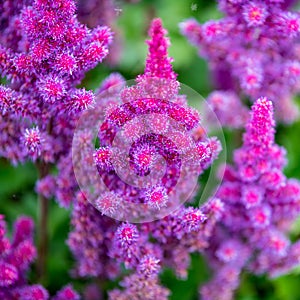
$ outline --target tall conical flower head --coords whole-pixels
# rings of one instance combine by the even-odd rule
[[[145,68],[144,76],[170,79],[172,80],[177,78],[177,74],[173,72],[171,62],[174,60],[168,56],[168,48],[170,44],[169,39],[165,35],[167,34],[167,30],[163,28],[162,23],[160,19],[154,19],[152,22],[148,33],[151,39],[147,41],[149,48],[148,55]]]
[[[218,0],[220,10],[224,13],[224,17],[218,20],[210,20],[203,24],[199,24],[195,19],[186,20],[180,24],[181,31],[193,45],[197,47],[199,55],[208,61],[217,88],[221,90],[233,90],[242,98],[248,97],[253,101],[263,95],[268,97],[275,105],[276,118],[287,123],[297,119],[299,112],[293,101],[293,95],[299,93],[300,70],[299,59],[299,39],[300,31],[299,12],[290,10],[289,1],[277,0],[267,0],[263,1],[253,0]],[[226,111],[231,116],[231,110]]]
[[[156,19],[152,20],[148,33],[150,39],[146,41],[148,48],[148,53],[145,66],[144,74],[139,75],[136,79],[137,85],[126,89],[122,94],[123,100],[127,101],[135,97],[156,97],[170,100],[177,96],[179,88],[179,83],[176,81],[177,75],[173,70],[172,64],[173,58],[168,56],[168,48],[170,45],[170,41],[167,35],[167,30],[163,27],[161,19]]]
[[[274,126],[275,126],[273,114],[273,106],[271,101],[264,97],[258,99],[252,107],[251,118],[247,125],[246,129],[246,133],[245,133],[243,138],[244,144],[255,145],[261,145],[270,146],[274,141],[274,132],[275,134]]]
[[[209,255],[215,268],[215,277],[209,284],[204,286],[201,291],[203,299],[224,299],[223,294],[228,295],[227,299],[233,298],[233,292],[238,286],[240,273],[245,269],[250,270],[256,274],[266,273],[272,276],[284,273],[299,264],[299,242],[291,244],[288,235],[289,226],[299,216],[300,208],[300,182],[295,179],[287,179],[282,171],[286,161],[286,151],[274,142],[275,127],[272,102],[262,96],[253,105],[243,138],[243,145],[238,149],[234,151],[234,165],[226,167],[223,181],[217,192],[217,196],[224,204],[224,214],[216,229],[216,235],[210,240]],[[217,291],[214,286],[219,286],[221,282],[223,288]]]
[[[99,184],[107,193],[100,192],[106,197],[99,199],[99,194],[87,197],[104,215],[109,211],[119,211],[114,217],[127,222],[135,222],[148,221],[169,214],[191,196],[191,192],[196,188],[198,176],[215,160],[221,149],[218,139],[208,138],[201,122],[199,112],[188,106],[186,94],[179,94],[180,83],[176,79],[167,50],[170,41],[164,36],[167,32],[162,26],[161,20],[155,19],[151,24],[149,32],[150,38],[148,42],[149,52],[146,62],[145,72],[134,81],[120,84],[117,88],[115,75],[106,80],[97,95],[95,110],[87,112],[87,116],[80,118],[78,136],[82,134],[81,130],[89,131],[94,124],[88,125],[94,119],[101,120],[102,124],[98,127],[99,148],[83,161],[76,161],[75,174],[79,174],[80,187],[84,190],[86,186],[85,174],[90,172],[81,172],[81,168],[88,161],[94,161],[95,165],[88,166],[93,170],[96,166],[101,179]],[[89,151],[81,151],[74,139],[74,149],[78,156],[73,154],[73,162],[76,156],[82,160],[82,152],[86,156]],[[202,132],[199,137],[196,132]],[[118,210],[112,208],[118,206]]]

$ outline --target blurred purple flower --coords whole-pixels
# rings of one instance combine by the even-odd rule
[[[293,96],[299,92],[299,67],[297,62],[299,58],[299,39],[300,25],[298,12],[287,11],[290,1],[259,1],[253,0],[249,1],[243,0],[239,1],[219,0],[219,8],[225,15],[222,19],[209,21],[204,24],[200,24],[193,18],[180,23],[181,33],[186,36],[191,43],[199,49],[199,55],[208,60],[210,68],[218,81],[216,85],[218,89],[223,90],[227,89],[235,91],[241,98],[250,97],[253,101],[259,97],[266,96],[275,104],[275,112],[278,119],[285,122],[292,122],[298,115],[298,111],[292,100]],[[221,120],[225,120],[232,117],[232,111],[224,109],[225,116]]]

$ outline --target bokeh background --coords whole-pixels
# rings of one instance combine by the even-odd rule
[[[187,18],[193,17],[202,22],[220,17],[216,2],[211,0],[194,1],[178,0],[144,0],[140,1],[116,2],[116,11],[117,17],[114,26],[119,32],[118,37],[120,56],[112,63],[107,61],[88,73],[82,85],[89,89],[95,90],[103,79],[112,72],[119,72],[128,80],[135,78],[138,74],[142,73],[147,50],[145,41],[149,24],[152,18],[160,17],[168,31],[171,41],[170,54],[174,59],[173,67],[178,74],[178,80],[196,91],[205,97],[213,90],[213,86],[206,62],[197,55],[197,50],[191,46],[179,32],[178,23]],[[26,214],[37,220],[38,205],[37,196],[34,191],[34,184],[37,178],[37,172],[33,164],[29,163],[16,167],[11,166],[9,162],[0,158],[0,213],[5,214],[11,230],[12,223],[19,215]],[[50,243],[49,255],[47,263],[48,271],[44,284],[52,294],[62,286],[70,282],[74,282],[74,287],[80,291],[89,280],[84,281],[71,279],[69,272],[74,263],[73,259],[65,242],[70,228],[70,211],[59,207],[55,201],[51,201],[48,227]],[[265,277],[255,277],[251,275],[245,274],[237,294],[237,299],[249,300],[256,299],[293,300],[300,299],[300,267],[289,274],[272,280]],[[187,281],[177,280],[171,270],[166,270],[161,276],[162,283],[172,291],[171,300],[191,300],[198,299],[198,286],[210,278],[210,272],[203,258],[199,255],[193,255],[192,262]],[[286,176],[300,179],[300,120],[291,125],[278,125],[276,138],[278,143],[287,149],[289,162],[285,170]],[[232,150],[239,146],[240,140],[235,137],[240,136],[240,132],[224,130],[227,147],[227,161],[231,162]],[[300,238],[300,218],[293,228],[291,239]],[[99,282],[103,289],[110,289],[117,284],[113,282]],[[35,280],[34,269],[30,275],[31,280]],[[299,105],[300,99],[295,99]]]

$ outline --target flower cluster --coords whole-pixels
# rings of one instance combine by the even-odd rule
[[[204,286],[200,291],[204,299],[232,299],[232,295],[239,283],[239,275],[245,268],[256,274],[262,274],[266,273],[273,277],[286,272],[300,263],[299,241],[293,244],[289,241],[288,232],[293,221],[300,215],[300,182],[294,179],[287,179],[283,174],[282,170],[286,163],[285,150],[274,142],[274,131],[273,107],[272,102],[264,98],[259,98],[253,105],[251,115],[246,127],[246,131],[243,137],[243,147],[234,151],[234,166],[226,166],[224,180],[216,194],[222,201],[224,205],[224,212],[222,220],[216,228],[208,249],[207,254],[215,270],[215,275],[211,282]],[[217,290],[215,286],[221,287]]]
[[[27,285],[26,274],[31,264],[36,257],[36,249],[33,243],[33,233],[34,225],[32,220],[27,217],[20,217],[15,223],[13,237],[11,241],[6,237],[6,223],[3,215],[0,215],[0,293],[1,299],[48,299],[48,293],[41,285]],[[34,296],[39,294],[39,298]]]
[[[80,113],[94,104],[94,97],[93,93],[82,88],[76,88],[83,78],[86,72],[96,66],[108,54],[108,46],[112,40],[112,34],[109,28],[105,26],[98,26],[91,30],[77,20],[75,13],[76,6],[73,0],[46,1],[15,1],[7,0],[1,2],[0,7],[1,14],[0,19],[0,72],[9,82],[7,86],[0,85],[0,155],[7,158],[14,164],[30,159],[34,161],[39,160],[43,165],[58,164],[60,171],[58,176],[55,180],[49,176],[41,179],[37,186],[37,191],[48,197],[54,193],[59,202],[66,207],[73,197],[72,190],[76,183],[72,176],[70,148],[74,124]],[[67,165],[70,171],[64,170]]]
[[[168,40],[165,36],[166,32],[163,28],[160,20],[156,19],[152,22],[149,32],[151,38],[148,42],[149,51],[144,74],[138,76],[135,85],[121,89],[119,103],[108,103],[111,98],[111,92],[100,88],[99,96],[101,101],[96,104],[104,110],[108,106],[107,115],[100,127],[99,136],[100,147],[95,151],[93,157],[99,173],[106,185],[110,187],[111,195],[103,194],[103,199],[97,199],[96,204],[101,209],[102,204],[107,211],[107,199],[124,198],[128,202],[143,204],[140,213],[144,215],[153,211],[164,210],[173,211],[183,197],[192,190],[193,176],[197,178],[211,163],[216,157],[220,150],[220,143],[214,138],[208,138],[205,134],[198,136],[194,133],[201,128],[198,112],[187,106],[187,102],[183,95],[178,94],[179,84],[176,80],[177,75],[172,71],[171,60],[167,54]],[[118,170],[126,173],[127,182],[122,181],[118,174]],[[151,180],[151,184],[156,180],[155,184],[141,185],[141,181]],[[165,165],[166,170],[159,180],[160,174]],[[129,178],[135,184],[128,184]],[[117,210],[120,219],[121,210]]]
[[[33,238],[34,224],[31,218],[23,216],[19,217],[14,224],[13,236],[11,240],[6,236],[7,231],[6,224],[3,215],[0,215],[0,295],[1,299],[32,300],[45,300],[49,299],[49,293],[44,287],[38,284],[31,285],[27,283],[27,274],[31,264],[36,259],[36,249],[33,243]],[[52,300],[79,300],[79,296],[72,286],[68,285],[58,292]]]
[[[223,215],[223,203],[218,199],[211,199],[204,208],[181,207],[161,220],[136,225],[126,222],[121,223],[109,218],[103,214],[117,218],[125,211],[134,215],[135,206],[141,203],[151,204],[150,209],[160,210],[166,203],[174,201],[167,192],[172,185],[178,168],[176,159],[177,153],[170,140],[165,142],[173,118],[178,130],[183,126],[194,130],[191,135],[194,139],[196,152],[199,161],[193,160],[194,165],[198,162],[197,175],[210,165],[220,150],[219,142],[215,139],[197,134],[198,116],[187,106],[186,99],[178,94],[179,84],[176,80],[176,74],[172,71],[171,60],[167,55],[168,40],[165,36],[166,32],[158,18],[152,22],[150,29],[149,51],[144,74],[138,76],[136,84],[129,87],[124,86],[124,79],[118,74],[112,74],[102,84],[96,93],[100,100],[95,108],[101,110],[107,120],[100,126],[99,137],[100,147],[94,151],[92,157],[84,156],[88,151],[87,141],[91,140],[91,134],[84,129],[75,133],[73,148],[81,147],[79,152],[75,151],[73,158],[75,169],[78,163],[81,167],[81,172],[77,173],[82,180],[82,184],[87,186],[96,179],[92,176],[103,176],[105,184],[119,193],[104,192],[93,202],[94,206],[88,201],[89,190],[77,194],[72,217],[73,229],[69,235],[68,244],[77,262],[73,274],[80,277],[95,276],[112,279],[124,276],[122,265],[133,272],[121,281],[122,290],[115,289],[109,293],[110,299],[167,299],[169,291],[159,285],[158,275],[161,268],[172,267],[179,278],[186,278],[190,260],[190,253],[204,250],[208,245],[208,241],[216,223]],[[164,185],[155,185],[145,191],[142,199],[137,198],[134,187],[121,182],[114,170],[114,164],[129,162],[123,169],[130,167],[143,181],[157,162],[154,152],[166,157],[167,165],[169,159],[172,163],[162,182]],[[120,136],[123,148],[130,143],[129,159],[119,159],[121,148],[115,153],[109,142],[114,138],[116,130],[129,118],[141,115],[145,112],[155,114],[150,122],[142,125],[133,118]],[[192,156],[193,152],[187,152],[191,147],[185,142],[184,135],[177,136],[170,132],[174,142],[177,138],[179,150]],[[96,164],[98,171],[95,175],[88,167],[95,168]],[[133,204],[131,211],[127,211],[131,200]],[[184,189],[189,190],[189,183],[185,182]],[[161,171],[155,168],[155,176]],[[170,113],[170,118],[163,118]],[[92,159],[94,164],[87,163]],[[120,94],[120,99],[114,96]]]
[[[300,25],[298,13],[288,11],[288,1],[259,1],[253,0],[249,1],[243,0],[239,1],[219,0],[219,8],[226,15],[222,19],[209,21],[204,24],[200,24],[194,19],[187,20],[180,24],[181,30],[191,43],[199,49],[199,55],[208,60],[211,69],[217,81],[216,83],[219,90],[234,90],[241,98],[248,97],[253,100],[263,95],[268,97],[275,105],[275,112],[278,119],[285,122],[292,122],[298,115],[296,106],[292,102],[293,95],[299,91],[299,77],[300,73],[299,54],[299,40]],[[227,113],[231,114],[229,109]]]

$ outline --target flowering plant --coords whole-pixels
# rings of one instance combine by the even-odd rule
[[[253,1],[235,0],[218,0],[218,7],[203,1],[189,5],[184,1],[165,0],[168,5],[140,1],[56,0],[5,0],[0,3],[0,198],[0,299],[45,300],[109,299],[114,300],[214,299],[219,300],[260,298],[263,293],[267,299],[291,299],[289,291],[284,293],[287,279],[295,285],[295,299],[299,298],[297,269],[300,263],[299,230],[300,201],[298,124],[297,95],[299,88],[299,13],[293,8],[296,1],[280,0]],[[148,50],[144,71],[141,62],[145,53],[140,43],[148,31]],[[198,48],[199,54],[209,64],[207,69],[186,41],[185,37]],[[187,87],[178,80],[191,84],[196,91]],[[202,25],[196,20],[199,16],[207,21]],[[219,9],[224,16],[216,20]],[[292,126],[280,125],[282,121]]]

